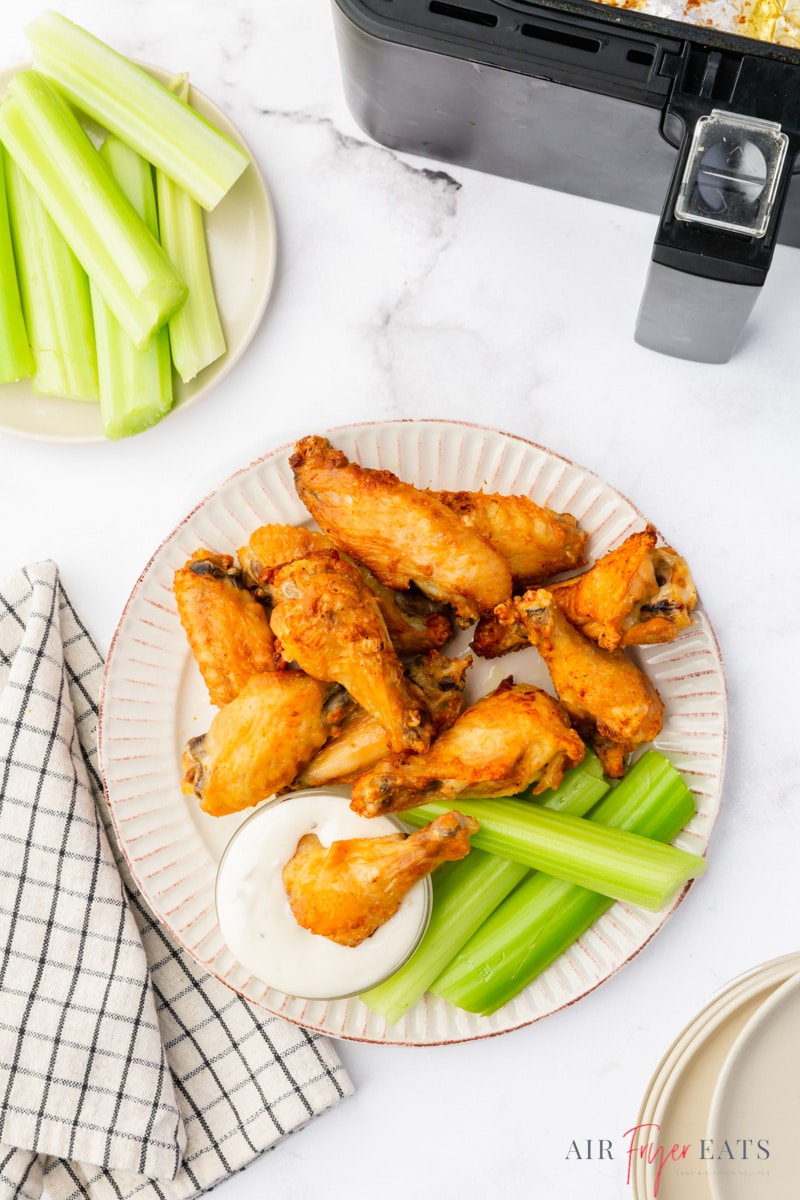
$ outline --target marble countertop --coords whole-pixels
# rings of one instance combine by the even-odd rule
[[[356,1095],[217,1190],[220,1200],[265,1194],[288,1200],[325,1195],[398,1200],[412,1194],[450,1200],[467,1195],[607,1200],[629,1195],[623,1142],[657,1062],[676,1034],[718,987],[754,964],[797,948],[795,915],[800,907],[798,771],[792,697],[799,638],[789,607],[797,526],[797,359],[798,251],[779,246],[765,287],[734,359],[722,367],[664,358],[635,344],[632,334],[657,218],[393,152],[369,141],[346,108],[329,6],[316,0],[275,1],[155,0],[63,0],[59,9],[133,57],[190,75],[238,126],[252,148],[272,192],[279,232],[278,271],[269,307],[249,351],[215,392],[140,437],[117,443],[60,446],[0,433],[0,577],[41,558],[55,558],[72,600],[105,653],[130,590],[157,545],[198,501],[240,466],[306,433],[364,420],[431,417],[469,421],[522,435],[594,471],[630,499],[689,560],[725,657],[729,690],[728,756],[722,812],[712,838],[708,872],[656,938],[627,967],[579,1003],[515,1034],[443,1048],[400,1048],[342,1042],[337,1046],[356,1087]],[[36,0],[19,0],[1,17],[0,68],[29,57],[22,28],[42,7]],[[613,1157],[598,1158],[598,1139],[610,1140]]]

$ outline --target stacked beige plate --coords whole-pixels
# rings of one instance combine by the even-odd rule
[[[797,1197],[796,1143],[800,1124],[800,952],[769,961],[732,981],[701,1010],[670,1047],[654,1074],[638,1115],[630,1178],[636,1200],[793,1200]]]

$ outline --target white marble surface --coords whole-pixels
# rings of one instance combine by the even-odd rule
[[[607,1200],[628,1195],[622,1141],[659,1057],[686,1021],[730,976],[795,947],[800,878],[796,867],[800,812],[792,696],[799,641],[793,607],[797,526],[798,252],[780,247],[743,343],[730,365],[705,367],[660,357],[635,345],[631,334],[655,229],[655,218],[449,167],[446,178],[431,178],[428,163],[372,145],[356,126],[344,101],[329,9],[325,0],[167,0],[63,0],[60,9],[136,58],[184,71],[230,115],[251,144],[272,190],[279,224],[280,262],[273,299],[250,351],[217,392],[141,437],[116,444],[55,446],[0,434],[0,577],[42,556],[55,558],[75,604],[105,652],[126,598],[153,550],[186,512],[229,474],[275,445],[332,425],[388,417],[465,419],[527,436],[594,470],[629,497],[689,559],[724,652],[729,682],[729,752],[722,814],[713,837],[708,872],[654,942],[602,988],[568,1010],[513,1035],[430,1050],[340,1043],[357,1095],[218,1189],[219,1200],[249,1197],[454,1198],[477,1195]],[[23,26],[41,7],[37,0],[17,0],[0,15],[0,68],[27,57]],[[614,1161],[567,1157],[573,1139],[584,1149],[589,1139],[611,1139]]]

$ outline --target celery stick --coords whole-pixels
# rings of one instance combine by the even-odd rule
[[[564,813],[550,812],[535,804],[510,798],[494,799],[459,799],[454,806],[433,800],[413,811],[429,820],[455,806],[462,814],[475,816],[482,827],[471,838],[471,844],[613,898],[654,910],[662,909],[690,878],[701,876],[706,866],[704,858],[625,830],[612,828]]]
[[[243,172],[250,161],[246,152],[199,114],[181,102],[149,74],[79,26],[54,11],[45,11],[25,28],[33,50],[34,67],[53,80],[75,106],[128,143],[146,159],[164,171],[207,210],[213,209]]]
[[[12,159],[6,157],[6,172],[11,228],[15,247],[22,304],[34,365],[31,385],[35,392],[61,398],[96,401],[99,395],[94,332],[88,278],[26,179]]]
[[[363,994],[360,999],[372,1010],[384,1016],[390,1025],[399,1022],[410,1007],[417,1002],[445,966],[477,930],[489,915],[529,872],[528,867],[473,848],[467,857],[459,862],[445,864],[433,874],[433,905],[429,926],[419,946],[409,961],[388,980]],[[541,794],[541,803],[555,811],[568,811],[582,816],[608,791],[609,783],[604,779],[599,760],[588,752],[583,762],[566,774],[560,788]]]
[[[159,244],[117,186],[68,104],[48,81],[33,71],[23,71],[10,80],[8,96],[0,106],[0,140],[27,178],[79,261],[135,344],[144,345],[157,327],[163,324],[185,300],[186,288]]]
[[[488,1015],[512,999],[584,933],[613,903],[609,898],[535,871],[500,905],[430,986],[430,990],[458,1007]],[[610,792],[587,818],[665,842],[674,838],[695,813],[694,798],[677,770],[656,751],[648,751],[631,769],[627,777]]]
[[[183,382],[189,382],[204,368],[224,354],[227,348],[218,312],[208,259],[202,208],[189,194],[161,170],[156,170],[156,180],[161,245],[189,287],[185,305],[169,320],[169,335],[173,364]],[[174,82],[175,93],[183,103],[188,103],[188,76],[183,76]]]
[[[389,1025],[399,1022],[411,1006],[427,991],[442,969],[470,939],[490,914],[529,872],[527,867],[472,848],[467,857],[457,863],[444,864],[433,873],[433,903],[429,925],[419,946],[407,963],[389,979],[361,995],[360,999],[373,1011],[385,1017]]]
[[[167,327],[162,325],[144,347],[136,347],[109,309],[96,285],[92,283],[91,290],[97,348],[102,423],[105,436],[114,439],[135,434],[153,425],[169,411],[173,403],[172,368]],[[109,135],[100,149],[100,155],[123,192],[151,232],[157,234],[157,218],[155,190],[151,165],[113,134]]]
[[[0,383],[12,382],[30,376],[33,370],[33,360],[24,320],[9,220],[4,160],[4,154],[0,146]]]

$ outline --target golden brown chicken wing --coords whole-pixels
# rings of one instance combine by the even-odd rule
[[[324,707],[330,688],[300,671],[282,670],[253,675],[237,697],[215,715],[207,733],[189,740],[183,754],[182,791],[198,797],[202,809],[215,817],[245,809],[291,786],[298,773],[324,743],[330,731]]]
[[[207,688],[212,704],[221,708],[233,700],[252,675],[275,669],[274,640],[265,608],[245,587],[231,556],[198,549],[174,576],[174,591],[179,617]]]
[[[429,598],[413,584],[407,590],[399,590],[386,587],[363,565],[352,560],[359,570],[365,582],[375,596],[385,621],[390,638],[397,653],[401,655],[418,654],[443,646],[453,635],[453,622],[451,610],[443,603]]]
[[[440,491],[433,493],[455,513],[465,525],[473,529],[496,549],[509,563],[515,587],[519,589],[550,579],[555,575],[586,563],[585,551],[588,534],[580,528],[575,517],[540,506],[524,495],[505,495],[463,491]]]
[[[534,793],[559,785],[565,768],[583,760],[585,744],[570,726],[569,718],[560,704],[540,688],[506,679],[493,692],[465,710],[452,727],[440,735],[426,754],[417,756],[397,755],[387,758],[353,782],[351,809],[367,817],[414,807],[433,797],[448,802],[468,791],[471,796],[494,797],[514,794],[535,783]]]
[[[572,624],[605,649],[670,641],[689,624],[698,596],[687,564],[671,547],[656,546],[657,534],[651,525],[644,530],[629,536],[624,542],[597,561],[588,571],[548,586],[556,603]],[[505,625],[493,614],[482,616],[476,626],[471,646],[479,657],[491,659],[529,645],[525,623],[507,612]]]
[[[531,589],[508,605],[499,606],[495,613],[501,621],[522,622],[547,665],[556,693],[578,728],[593,744],[608,775],[616,779],[624,774],[626,754],[642,743],[652,741],[661,730],[665,708],[653,684],[622,650],[604,651],[572,626],[556,604],[551,592],[545,589]]]
[[[375,596],[366,586],[358,570],[334,551],[320,551],[276,569],[269,588],[273,603],[271,622],[285,660],[295,660],[301,668],[316,679],[339,682],[359,705],[379,721],[393,750],[407,749],[420,752],[429,746],[433,727],[422,692],[410,682],[392,645]]]
[[[483,615],[475,626],[470,644],[471,648],[481,659],[493,659],[529,646],[530,642],[527,630],[521,618],[515,618],[515,611],[512,604],[503,606],[504,620],[500,621],[494,613]]]
[[[314,757],[295,782],[297,787],[318,787],[325,784],[348,782],[389,754],[389,746],[385,731],[376,718],[358,708],[353,714],[344,720],[340,733],[333,736]],[[471,657],[451,659],[434,650],[408,664],[405,669],[407,677],[422,690],[437,735],[454,723],[460,713],[467,671],[472,661]]]
[[[299,441],[290,459],[298,495],[321,528],[339,548],[369,568],[387,588],[406,589],[413,581],[427,597],[453,605],[458,623],[464,627],[511,595],[511,571],[505,559],[436,497],[402,481],[389,471],[364,468],[350,461],[324,438],[311,436]]]
[[[367,585],[377,598],[392,643],[398,654],[418,654],[445,644],[453,634],[452,618],[444,605],[431,600],[414,587],[402,592],[384,586],[366,567],[348,558],[357,567]],[[277,567],[319,550],[334,549],[333,542],[322,533],[302,527],[274,524],[261,527],[253,533],[247,545],[239,550],[238,557],[246,575],[257,588],[267,587],[272,574]]]
[[[321,532],[302,526],[274,523],[258,527],[251,535],[247,544],[238,550],[237,556],[245,575],[254,587],[262,587],[269,582],[272,573],[277,567],[317,551],[332,549],[332,542]]]
[[[657,532],[650,524],[644,531],[634,533],[596,562],[591,569],[566,581],[553,584],[550,588],[556,602],[570,622],[605,649],[613,650],[621,646],[668,642],[690,624],[697,597],[693,581],[686,562],[670,547],[656,546]]]
[[[402,833],[374,838],[358,838],[335,841],[326,850],[313,832],[301,838],[294,855],[283,869],[283,880],[293,914],[302,927],[345,946],[356,947],[394,915],[411,887],[434,870],[441,862],[462,859],[470,850],[469,838],[478,828],[478,821],[453,811],[438,817],[428,825],[408,835]]]

